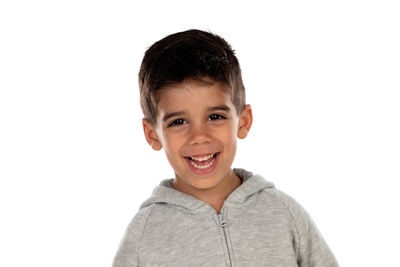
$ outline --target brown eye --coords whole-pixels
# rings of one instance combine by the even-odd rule
[[[184,119],[177,119],[173,121],[168,125],[168,127],[179,126],[187,123],[186,122]]]
[[[209,120],[214,120],[225,119],[227,118],[219,114],[211,114],[208,119]]]

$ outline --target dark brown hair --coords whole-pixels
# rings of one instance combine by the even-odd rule
[[[193,29],[188,31],[180,32],[170,35],[153,44],[146,52],[143,58],[139,74],[140,102],[145,118],[149,120],[152,124],[155,124],[157,113],[157,104],[159,100],[160,91],[167,86],[182,82],[186,80],[195,80],[204,81],[208,79],[224,84],[228,89],[233,104],[234,104],[239,115],[245,105],[245,90],[242,79],[239,63],[231,46],[222,38],[212,33]]]

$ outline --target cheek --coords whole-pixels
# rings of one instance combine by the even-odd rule
[[[236,146],[237,138],[237,130],[235,126],[236,125],[227,125],[221,132],[220,140],[224,140],[222,141],[227,144],[232,146]]]
[[[173,166],[176,165],[177,160],[177,156],[178,158],[180,154],[179,151],[179,146],[180,145],[176,144],[175,138],[165,138],[163,139],[164,143],[163,146],[164,152],[168,161],[172,167]]]
[[[233,123],[229,125],[229,130],[230,134],[232,137],[232,138],[236,139],[237,135],[238,127],[238,123]]]
[[[181,146],[182,138],[181,136],[174,134],[164,134],[162,139],[163,141],[163,145],[164,149],[167,154],[176,153],[178,153]]]

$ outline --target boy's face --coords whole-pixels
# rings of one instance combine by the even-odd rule
[[[232,175],[231,166],[235,156],[237,141],[237,137],[244,138],[251,127],[252,119],[251,109],[248,104],[239,117],[229,95],[220,83],[208,83],[196,81],[187,81],[166,88],[162,91],[158,107],[158,114],[156,120],[156,125],[152,125],[144,118],[143,123],[146,139],[153,149],[159,150],[163,147],[167,157],[176,174],[174,184],[181,188],[187,188],[188,190],[211,189],[217,186],[222,181]]]

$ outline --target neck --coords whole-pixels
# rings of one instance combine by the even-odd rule
[[[217,213],[219,213],[225,201],[228,197],[236,188],[240,186],[241,180],[231,169],[229,174],[220,181],[216,186],[212,188],[202,189],[195,188],[188,185],[182,185],[181,183],[177,183],[177,179],[175,179],[173,183],[173,187],[177,190],[190,195],[202,201],[207,203],[214,208]]]

